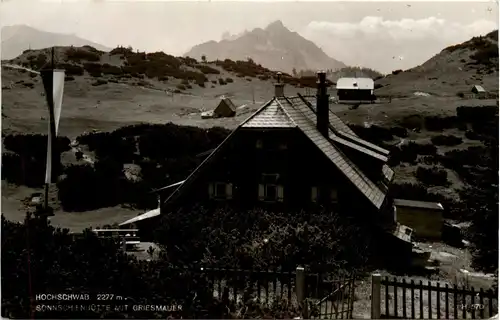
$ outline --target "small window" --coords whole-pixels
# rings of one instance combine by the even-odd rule
[[[315,187],[311,187],[311,201],[313,202],[317,202],[318,198],[318,188],[314,186]]]
[[[221,199],[231,199],[232,197],[232,184],[230,183],[225,183],[217,182],[215,183],[210,183],[209,186],[209,194],[210,198]]]
[[[277,199],[277,186],[275,185],[266,185],[265,194],[266,201],[267,200],[273,200]]]
[[[224,197],[226,194],[226,185],[222,183],[216,183],[215,186],[215,196],[218,197]]]
[[[259,138],[256,142],[256,148],[258,149],[262,149],[263,147],[263,141],[260,139]]]
[[[260,184],[259,187],[259,200],[263,201],[272,202],[279,201],[277,202],[282,202],[283,200],[283,186],[272,184]]]
[[[330,196],[331,202],[333,203],[337,203],[338,201],[338,196],[337,189],[331,189]]]

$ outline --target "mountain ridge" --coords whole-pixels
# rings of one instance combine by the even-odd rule
[[[25,50],[30,49],[34,50],[57,46],[83,46],[88,45],[102,51],[109,51],[112,49],[105,46],[77,36],[73,34],[66,34],[43,31],[27,25],[14,25],[10,26],[4,26],[1,30],[1,60],[9,60],[17,57],[22,54]]]
[[[282,71],[291,73],[293,69],[297,70],[316,69],[332,69],[337,70],[347,66],[344,63],[328,56],[324,51],[313,42],[303,37],[296,32],[290,31],[280,20],[276,20],[268,25],[266,28],[255,28],[250,31],[246,31],[242,33],[237,37],[229,36],[225,33],[220,41],[211,40],[193,47],[184,55],[198,59],[204,56],[209,60],[222,60],[226,59],[237,60],[246,60],[250,58],[256,62],[268,68],[278,71]]]

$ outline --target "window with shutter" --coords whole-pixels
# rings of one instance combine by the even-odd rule
[[[317,202],[318,198],[318,188],[314,186],[312,187],[311,188],[311,201],[313,202]]]
[[[283,186],[279,185],[271,184],[259,184],[259,200],[262,201],[273,202],[277,201],[282,202],[284,198],[283,192],[284,192]]]
[[[232,197],[232,189],[233,187],[231,183],[228,183],[216,182],[214,183],[209,183],[208,187],[209,197],[212,199],[231,199]]]
[[[232,199],[232,197],[233,185],[231,183],[227,183],[229,184],[226,184],[226,198],[228,199]]]
[[[213,183],[209,183],[208,185],[208,189],[209,197],[210,199],[214,198],[215,194],[214,193],[214,185]]]
[[[277,199],[279,202],[283,202],[284,198],[283,191],[283,186],[277,186]]]
[[[261,201],[265,199],[265,188],[263,184],[259,184],[258,189],[258,195],[260,201],[261,199]]]

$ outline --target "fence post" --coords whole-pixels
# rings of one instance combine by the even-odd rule
[[[381,275],[379,274],[372,274],[372,283],[371,304],[371,319],[380,319],[381,311],[381,306],[380,308],[381,300],[380,296],[381,288]]]
[[[298,303],[302,311],[302,318],[307,320],[308,316],[308,312],[307,308],[308,308],[306,293],[305,278],[305,271],[304,267],[297,267],[296,270],[296,294]]]

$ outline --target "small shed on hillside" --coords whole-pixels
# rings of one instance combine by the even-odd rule
[[[236,107],[233,103],[229,98],[223,98],[220,102],[219,104],[214,111],[213,117],[234,117],[236,114]]]
[[[486,98],[487,96],[487,91],[480,85],[474,85],[471,90],[471,92],[475,94],[478,98]]]
[[[394,203],[396,210],[397,221],[402,224],[406,225],[413,229],[413,233],[416,238],[431,240],[439,240],[441,239],[443,224],[443,214],[444,208],[440,203],[398,199],[394,199]]]
[[[339,78],[336,85],[338,100],[340,101],[344,100],[357,101],[371,101],[375,100],[374,95],[374,83],[373,79],[369,78]]]

